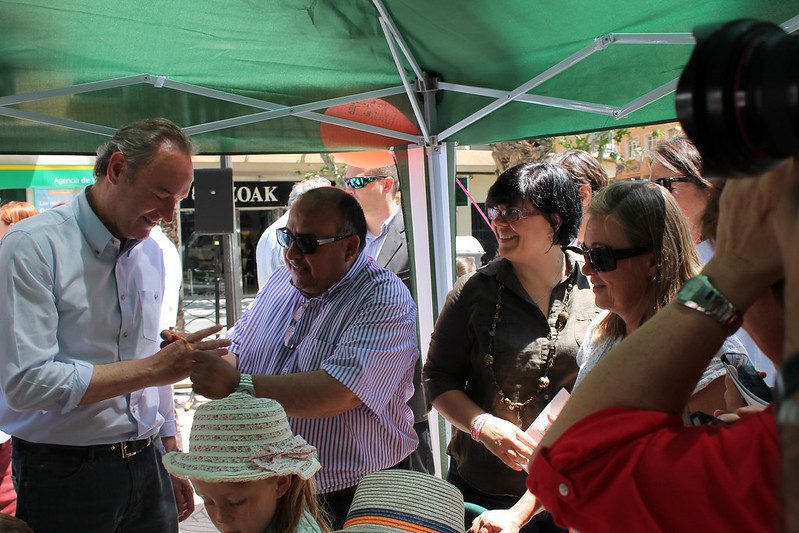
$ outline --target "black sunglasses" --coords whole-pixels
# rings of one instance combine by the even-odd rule
[[[672,177],[659,178],[652,180],[655,183],[662,186],[670,192],[673,192],[673,183],[693,183],[695,180],[682,176],[678,176]]]
[[[368,184],[381,179],[384,179],[389,176],[355,176],[357,177],[347,178],[344,182],[347,188],[358,189],[365,187]]]
[[[486,212],[488,218],[492,221],[500,218],[506,222],[513,222],[539,214],[538,211],[527,211],[514,207],[509,207],[505,209],[500,209],[493,207],[487,207]]]
[[[345,239],[355,234],[341,235],[323,239],[317,239],[313,236],[305,235],[293,235],[285,227],[277,230],[277,240],[280,246],[288,249],[293,241],[301,253],[308,255],[314,254],[320,246]]]
[[[609,272],[616,269],[618,260],[635,257],[649,252],[651,248],[645,247],[641,247],[621,249],[614,249],[604,245],[601,245],[591,248],[581,245],[580,250],[587,264],[596,272]]]

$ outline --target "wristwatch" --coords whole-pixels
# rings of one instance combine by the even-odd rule
[[[712,318],[731,333],[735,332],[741,325],[743,321],[742,315],[725,296],[721,294],[706,275],[698,275],[687,281],[676,295],[676,301],[683,306],[696,310]]]
[[[237,387],[234,392],[246,392],[255,398],[256,395],[252,378],[252,375],[243,373],[241,373],[239,383]]]

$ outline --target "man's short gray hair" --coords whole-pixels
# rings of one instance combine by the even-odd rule
[[[293,186],[288,199],[288,207],[290,208],[302,194],[314,189],[322,187],[331,187],[331,181],[326,178],[319,176],[315,176],[296,183]]]
[[[163,144],[168,143],[187,155],[191,156],[196,153],[195,146],[187,135],[175,124],[168,119],[158,118],[141,120],[125,125],[117,131],[110,141],[100,146],[97,150],[97,157],[94,168],[94,175],[96,179],[104,178],[107,173],[111,156],[116,152],[122,152],[131,171],[129,177],[134,176],[137,170],[151,162]]]

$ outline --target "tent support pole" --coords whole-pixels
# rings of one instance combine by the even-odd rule
[[[452,177],[455,167],[455,145],[435,142],[424,148],[428,172],[427,180],[426,203],[430,206],[424,216],[430,223],[428,235],[428,249],[432,260],[429,272],[431,281],[426,300],[432,303],[431,313],[428,324],[420,324],[420,340],[422,348],[422,358],[426,360],[430,337],[435,323],[454,281],[454,189]],[[451,436],[451,425],[433,409],[429,417],[431,443],[437,475],[445,477],[448,469],[448,460],[446,448]],[[423,92],[425,122],[431,130],[437,127],[437,112],[435,102],[435,90]],[[426,88],[435,85],[426,74],[420,81]],[[421,302],[422,298],[421,293],[417,293]],[[417,237],[421,233],[413,232]]]

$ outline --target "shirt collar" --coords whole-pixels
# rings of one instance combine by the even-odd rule
[[[506,287],[522,289],[513,269],[511,262],[503,257],[490,262],[478,270],[481,274],[495,277],[498,283]],[[557,285],[560,285],[574,278],[576,284],[582,274],[580,271],[581,265],[578,263],[576,254],[570,250],[564,252],[569,271],[569,276]]]
[[[109,246],[117,252],[128,253],[141,241],[138,240],[128,239],[122,242],[113,235],[99,218],[92,207],[87,196],[88,187],[80,192],[73,203],[73,210],[75,214],[78,225],[87,241],[96,255],[103,253]]]
[[[370,241],[379,238],[383,236],[387,233],[389,227],[397,215],[399,211],[399,205],[393,204],[392,212],[386,220],[382,224],[380,228],[380,233],[377,235],[373,235],[367,231],[367,240]]]

